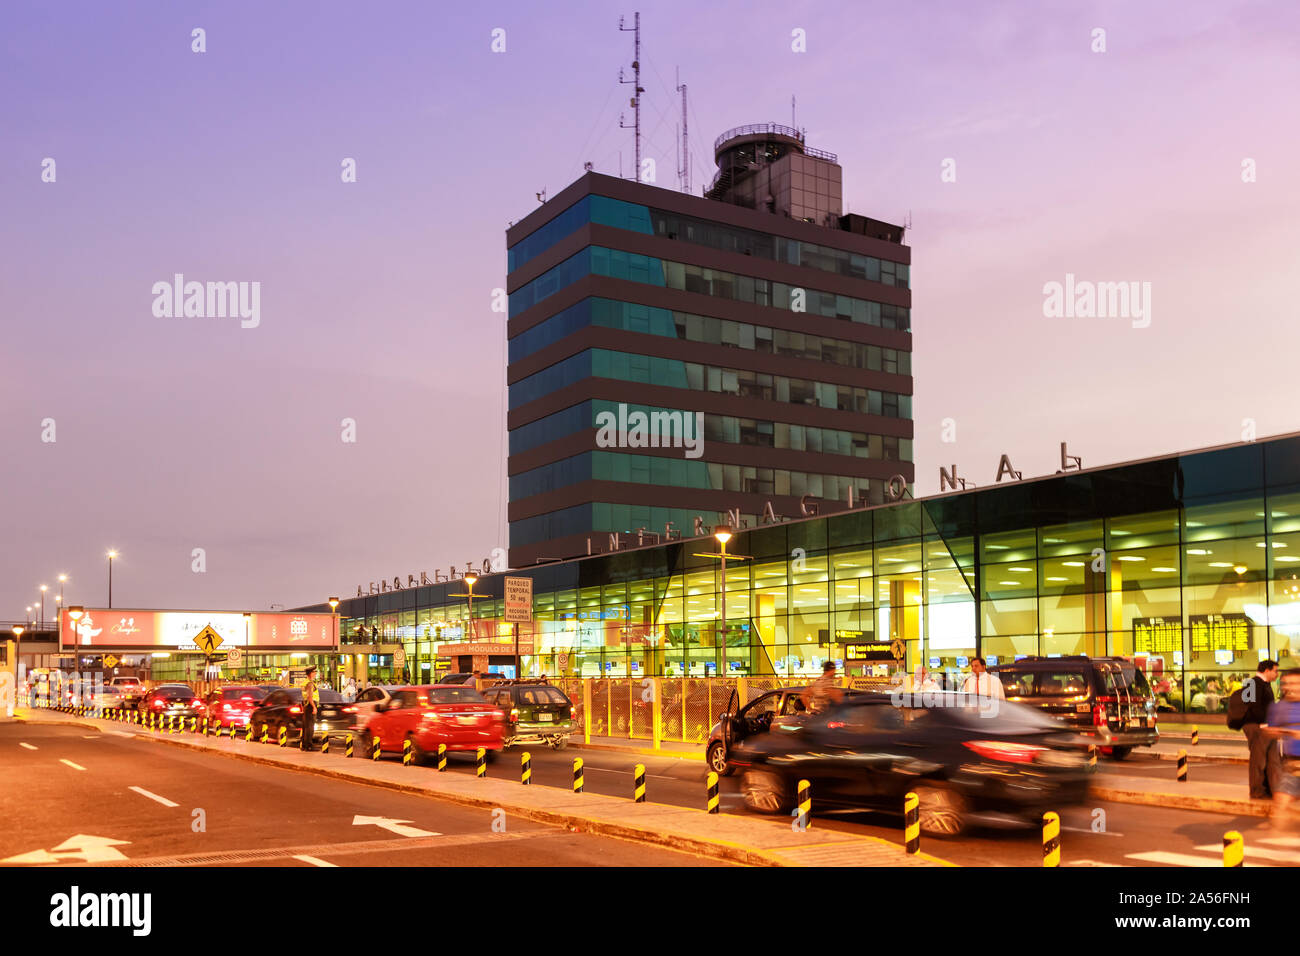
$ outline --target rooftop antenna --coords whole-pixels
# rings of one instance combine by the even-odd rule
[[[682,192],[691,193],[687,116],[687,86],[679,82],[676,89],[681,95],[681,134],[682,138],[681,145],[681,165],[678,172],[680,188]]]
[[[639,79],[640,67],[640,40],[639,11],[634,16],[634,28],[624,27],[624,18],[620,16],[619,31],[624,32],[635,32],[633,65],[634,77],[631,81],[624,79],[624,70],[620,69],[619,80],[621,84],[633,83],[634,87],[634,95],[629,102],[634,111],[634,124],[630,127],[624,123],[620,113],[620,128],[627,128],[634,128],[635,162],[633,178],[640,182],[641,171],[640,142],[640,106],[641,94],[646,91],[640,85]]]

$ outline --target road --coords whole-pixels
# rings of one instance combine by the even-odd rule
[[[10,783],[0,790],[0,862],[21,866],[10,858],[38,854],[28,862],[106,862],[126,857],[135,864],[243,866],[612,866],[673,867],[723,864],[670,850],[504,817],[505,832],[494,831],[491,813],[425,798],[178,748],[124,736],[125,731],[94,733],[83,727],[0,722],[0,778]]]

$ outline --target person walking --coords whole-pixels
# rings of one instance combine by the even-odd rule
[[[301,748],[305,753],[314,750],[314,732],[317,713],[320,701],[319,687],[316,680],[316,666],[309,666],[306,671],[306,681],[302,689],[302,713]]]
[[[357,686],[354,678],[349,677],[343,691],[343,695],[346,701],[350,703],[355,701],[357,693]]]
[[[972,673],[963,684],[963,693],[970,694],[980,697],[990,697],[1005,701],[1005,692],[1000,678],[987,672],[985,660],[981,657],[976,657],[971,660]]]
[[[1279,668],[1277,662],[1270,659],[1261,662],[1255,675],[1248,680],[1238,692],[1234,692],[1229,703],[1229,718],[1240,715],[1239,727],[1245,734],[1249,750],[1248,784],[1250,799],[1270,799],[1273,795],[1271,785],[1278,772],[1279,760],[1276,747],[1271,746],[1274,738],[1263,732],[1268,726],[1268,709],[1276,700],[1271,684],[1278,676]]]
[[[1289,829],[1294,825],[1293,806],[1300,793],[1300,668],[1291,668],[1281,676],[1281,699],[1269,705],[1266,725],[1260,733],[1270,741],[1270,750],[1280,750],[1278,772],[1271,780],[1275,803],[1274,816],[1278,828]],[[1272,746],[1272,741],[1279,741],[1279,746]]]
[[[838,682],[835,663],[829,660],[823,663],[823,673],[813,683],[802,696],[803,702],[809,713],[814,714],[822,712],[832,705],[837,704],[842,700],[843,694]]]

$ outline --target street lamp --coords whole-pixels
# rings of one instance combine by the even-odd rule
[[[107,552],[108,562],[108,610],[112,607],[111,599],[112,583],[112,565],[113,559],[119,555],[114,549]]]
[[[72,606],[68,609],[70,618],[72,622],[72,643],[74,647],[78,646],[79,640],[79,636],[77,630],[77,623],[84,613],[84,608],[81,606]]]
[[[40,617],[40,626],[43,631],[44,625],[44,607],[45,593],[47,590],[47,585],[42,584],[40,587],[41,594]]]
[[[58,580],[60,584],[58,601],[61,604],[64,592],[64,586],[69,576],[65,573],[60,573],[58,576]]]
[[[337,608],[340,602],[339,598],[335,596],[331,596],[328,600],[332,612],[333,648],[335,653],[330,656],[331,665],[330,670],[330,678],[332,681],[337,671],[338,629]]]
[[[728,526],[720,525],[715,527],[714,538],[719,542],[719,553],[698,553],[693,556],[719,559],[720,563],[722,583],[721,588],[721,627],[723,655],[725,660],[725,649],[727,629],[726,584],[726,562],[729,557],[735,560],[750,560],[751,556],[735,554],[728,555],[726,549],[727,544],[733,536],[732,532]],[[717,654],[715,650],[715,669],[721,671],[721,662],[717,662]]]
[[[467,591],[462,593],[456,593],[448,596],[460,597],[462,596],[467,597],[469,625],[469,634],[471,641],[473,638],[473,616],[472,603],[475,596],[473,594],[473,586],[479,578],[473,574],[466,574],[463,579],[467,585]]]

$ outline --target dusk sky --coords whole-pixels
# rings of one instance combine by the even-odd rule
[[[377,579],[480,560],[505,544],[505,316],[490,309],[493,289],[505,286],[505,229],[583,172],[631,173],[632,133],[619,67],[631,69],[633,3],[223,3],[6,2],[0,10],[0,290],[0,441],[6,453],[0,514],[0,620],[16,620],[65,571],[68,603],[104,602],[107,548],[115,547],[114,605],[247,609],[311,604]],[[917,496],[937,492],[941,464],[984,486],[1005,451],[1026,478],[1053,472],[1062,439],[1089,466],[1300,430],[1295,378],[1300,195],[1300,9],[1293,3],[642,2],[645,153],[657,162],[657,184],[676,189],[677,69],[689,87],[694,192],[710,180],[714,137],[743,123],[790,122],[792,93],[810,145],[839,154],[849,210],[911,227]],[[260,324],[243,329],[238,318],[156,318],[152,286],[179,273],[189,281],[261,282]],[[1151,283],[1149,327],[1124,318],[1045,317],[1045,283],[1077,281]],[[344,159],[356,159],[357,182],[340,181]],[[356,443],[342,441],[342,419],[356,420]],[[505,53],[491,52],[493,29],[505,30]],[[205,30],[206,53],[192,52],[193,29]],[[194,548],[205,549],[206,572],[192,571]],[[794,30],[806,31],[806,53],[791,50]]]

